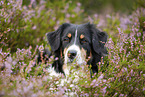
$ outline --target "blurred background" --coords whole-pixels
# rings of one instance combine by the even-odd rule
[[[1,0],[0,3],[0,19],[1,17],[0,24],[0,29],[1,35],[0,46],[4,49],[2,50],[7,50],[8,47],[11,52],[15,52],[18,48],[22,49],[23,48],[27,48],[30,46],[35,47],[38,45],[44,45],[44,47],[47,43],[45,35],[48,31],[49,32],[56,30],[62,23],[66,22],[78,24],[89,22],[96,24],[98,28],[99,28],[106,31],[107,32],[112,32],[108,29],[112,29],[112,30],[116,29],[116,25],[120,25],[120,27],[124,27],[120,24],[126,23],[130,23],[126,20],[121,18],[126,16],[129,20],[131,18],[127,17],[133,14],[137,11],[141,13],[139,17],[140,23],[143,30],[144,28],[144,13],[142,12],[142,8],[145,8],[145,1],[143,0]],[[114,16],[113,20],[108,21],[107,18],[112,18],[112,16]],[[111,26],[106,26],[109,24]]]
[[[126,1],[122,0],[63,0],[60,2],[72,2],[72,4],[77,4],[78,2],[81,3],[82,6],[80,6],[84,9],[85,13],[91,14],[94,13],[104,13],[117,12],[129,14],[131,14],[133,10],[134,11],[137,7],[138,6],[144,5],[143,4],[144,0],[124,0]],[[31,1],[32,0],[23,0],[23,5],[29,5]],[[58,2],[58,0],[49,0],[49,2],[53,3]],[[35,4],[39,4],[41,1],[39,0],[34,1],[37,3]],[[48,0],[43,0],[46,1]]]

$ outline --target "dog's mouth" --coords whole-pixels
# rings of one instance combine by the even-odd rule
[[[73,59],[69,59],[67,60],[67,64],[70,63],[76,63],[76,59],[75,58]]]
[[[73,58],[68,58],[66,64],[69,64],[67,65],[72,64],[76,64],[77,66],[80,65],[81,65],[85,62],[81,59],[83,58],[78,58],[77,56]]]

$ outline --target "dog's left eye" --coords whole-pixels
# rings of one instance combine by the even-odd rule
[[[66,42],[69,42],[71,40],[68,38],[64,38],[65,43]]]
[[[86,39],[82,39],[81,42],[81,44],[87,43],[87,40]]]

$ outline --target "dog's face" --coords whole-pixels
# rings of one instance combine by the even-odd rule
[[[62,45],[62,50],[64,58],[64,64],[66,64],[74,62],[79,65],[83,64],[86,60],[91,54],[90,55],[91,51],[91,42],[90,38],[91,40],[91,35],[89,34],[92,34],[88,32],[90,31],[82,25],[73,25],[64,30],[64,34],[63,32],[61,39],[62,43],[61,47]]]
[[[69,71],[65,69],[71,64],[69,63],[76,63],[77,65],[81,65],[92,59],[95,54],[101,55],[103,53],[104,45],[104,44],[107,40],[107,34],[104,32],[100,32],[97,28],[96,30],[95,26],[89,23],[85,24],[77,25],[66,23],[62,25],[56,30],[56,31],[48,33],[47,36],[49,42],[52,50],[53,52],[57,53],[57,57],[60,57],[63,61],[63,66],[62,68],[65,74]]]

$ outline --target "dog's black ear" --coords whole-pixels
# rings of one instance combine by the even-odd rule
[[[58,50],[58,49],[60,46],[60,36],[63,31],[66,27],[70,26],[70,24],[69,23],[65,23],[61,25],[56,31],[50,32],[49,32],[46,34],[47,36],[48,41],[51,47],[51,50],[54,51]]]
[[[107,40],[108,35],[107,34],[106,32],[102,32],[97,29],[96,28],[94,24],[90,24],[90,26],[92,33],[92,45],[95,52],[99,54],[103,53],[107,53],[107,51],[105,47],[104,46]]]

